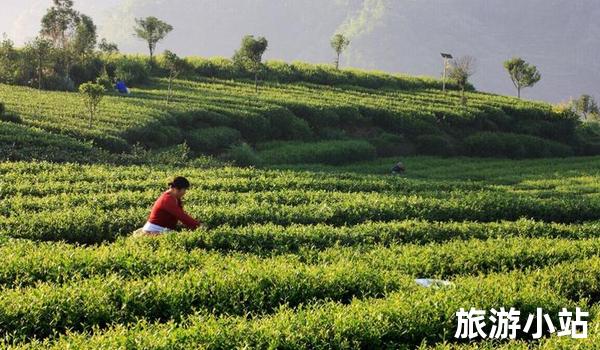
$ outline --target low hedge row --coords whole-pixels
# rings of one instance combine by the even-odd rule
[[[366,141],[344,140],[326,141],[311,143],[292,143],[284,144],[279,147],[266,150],[258,153],[266,164],[289,164],[308,163],[343,164],[358,161],[373,160],[376,156],[376,148]]]
[[[86,349],[91,348],[111,347],[115,348],[172,349],[203,348],[215,349],[248,348],[279,348],[294,349],[317,348],[414,348],[418,346],[453,340],[456,324],[455,312],[462,308],[475,308],[485,310],[514,307],[521,312],[521,324],[525,323],[527,316],[540,308],[551,315],[554,324],[558,325],[557,313],[563,308],[574,309],[576,305],[586,310],[590,309],[582,298],[599,292],[600,259],[595,258],[585,261],[558,265],[530,273],[517,271],[480,277],[455,278],[453,287],[438,289],[410,287],[388,294],[385,299],[353,300],[348,306],[335,302],[322,303],[296,309],[282,308],[272,315],[260,318],[238,317],[219,317],[202,313],[181,323],[153,324],[143,321],[132,327],[118,325],[105,332],[97,332],[93,335],[83,334],[69,334],[55,341],[27,344],[23,348],[34,349],[45,347],[58,348],[74,347]],[[518,333],[519,338],[528,338],[522,333]],[[489,333],[489,325],[483,330]]]
[[[471,135],[464,140],[464,145],[468,154],[473,156],[488,157],[530,158],[557,157],[565,157],[574,155],[573,149],[570,146],[546,139],[529,135],[493,132],[482,132]]]

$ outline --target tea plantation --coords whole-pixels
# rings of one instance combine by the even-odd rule
[[[389,156],[419,154],[449,156],[458,155],[519,158],[556,157],[600,154],[600,135],[594,131],[590,133],[570,114],[548,104],[472,91],[466,92],[467,104],[461,103],[460,92],[453,90],[444,93],[438,80],[350,70],[336,71],[326,66],[271,62],[257,93],[252,82],[239,73],[229,72],[229,61],[188,58],[191,73],[173,82],[173,95],[167,103],[168,82],[158,71],[133,86],[129,95],[110,94],[103,99],[90,128],[82,97],[78,93],[41,91],[25,87],[0,85],[0,102],[5,105],[6,113],[1,118],[2,160],[42,160],[92,162],[139,149],[162,150],[185,142],[193,153],[220,156],[243,165],[306,163],[340,164]],[[62,141],[76,152],[39,152]]]
[[[4,106],[0,124],[0,349],[417,349],[557,349],[594,348],[599,340],[600,256],[600,132],[551,105],[469,90],[465,106],[458,91],[441,92],[439,80],[324,68],[302,64],[269,63],[258,93],[248,78],[229,73],[227,61],[190,58],[194,73],[174,82],[173,96],[167,104],[167,80],[159,74],[132,87],[130,95],[107,94],[91,127],[79,94],[0,85],[0,101]],[[546,334],[537,340],[522,332],[513,341],[456,340],[457,310],[473,308],[485,310],[516,307],[522,324],[541,307],[558,326],[558,311],[579,307],[590,314],[587,340]],[[197,231],[182,231],[158,237],[131,237],[145,222],[153,203],[174,175],[186,176],[193,184],[185,199],[185,210],[206,224]],[[449,281],[448,287],[423,287],[415,281],[424,278]],[[408,171],[400,176],[390,175],[390,168],[401,159]]]
[[[453,339],[458,309],[474,307],[485,309],[515,306],[524,316],[540,307],[555,316],[561,308],[583,307],[595,320],[600,286],[600,157],[517,161],[410,157],[404,160],[410,170],[405,178],[386,175],[390,159],[339,167],[317,166],[290,166],[288,170],[248,169],[231,167],[204,169],[134,166],[55,164],[43,162],[0,162],[0,329],[4,347],[23,349],[83,349],[296,348],[411,348],[432,346],[442,349],[473,347]],[[153,202],[172,173],[187,175],[194,187],[186,197],[186,209],[207,224],[205,229],[153,238],[132,238],[129,234],[143,224]],[[526,338],[504,343],[476,343],[483,347],[525,348],[532,346],[571,348],[593,344],[598,335],[592,320],[588,340],[548,337],[536,342]],[[426,288],[415,284],[415,278],[440,278],[454,283],[448,288]]]

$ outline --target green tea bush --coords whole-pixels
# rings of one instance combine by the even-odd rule
[[[190,155],[191,151],[188,145],[184,142],[178,145],[169,147],[160,151],[154,153],[143,163],[148,164],[159,164],[172,166],[176,167],[180,167],[187,166],[191,160]]]
[[[237,68],[230,59],[217,57],[217,58],[188,57],[187,57],[186,59],[193,68],[195,73],[200,76],[214,78],[231,79],[237,77],[240,73]]]
[[[335,110],[326,108],[319,106],[313,106],[301,104],[287,103],[286,107],[292,111],[297,116],[307,121],[310,126],[314,129],[318,129],[326,127],[332,127],[340,125],[340,117]]]
[[[166,139],[163,144],[163,145],[168,146],[166,145],[180,144],[183,140],[183,132],[180,128],[173,126],[165,126],[160,129],[160,132],[164,135]]]
[[[21,125],[14,123],[19,120],[15,120],[12,122],[0,121],[0,161],[17,161],[44,160],[56,162],[73,162],[92,163],[106,158],[103,152],[94,148],[88,143],[84,143],[70,137],[61,135],[50,134],[42,130]]]
[[[101,149],[103,149],[115,153],[127,152],[131,149],[131,145],[126,141],[119,137],[111,135],[101,134],[96,134],[91,137],[91,141],[93,141],[93,144]]]
[[[282,304],[296,306],[312,300],[328,299],[348,302],[354,297],[382,296],[386,290],[396,290],[411,285],[411,280],[399,273],[378,271],[368,265],[356,263],[353,273],[349,275],[343,263],[326,265],[322,267],[300,264],[294,259],[276,258],[271,261],[259,261],[252,257],[238,261],[218,256],[207,260],[203,269],[192,268],[185,272],[177,272],[141,279],[125,280],[114,275],[71,282],[61,285],[39,284],[34,287],[10,290],[0,292],[0,335],[18,338],[47,337],[57,332],[69,330],[90,330],[94,326],[105,327],[110,323],[130,323],[139,318],[159,320],[180,319],[197,311],[210,311],[216,314],[233,314],[242,315],[249,312],[259,314],[273,312]]]
[[[246,114],[232,116],[232,122],[230,126],[240,132],[245,141],[251,142],[256,142],[270,140],[271,124],[268,118],[259,112],[255,113],[244,113]]]
[[[290,83],[295,82],[300,80],[300,75],[297,70],[294,66],[283,61],[273,60],[266,62],[266,70],[265,74],[267,80],[275,81],[281,83]]]
[[[71,66],[69,74],[75,85],[78,86],[81,84],[92,81],[96,81],[96,79],[101,73],[103,67],[103,63],[100,58],[94,57],[76,63]]]
[[[263,162],[254,149],[246,143],[241,143],[241,144],[230,147],[223,157],[225,160],[233,162],[235,165],[243,167],[256,166],[260,165]]]
[[[208,110],[195,110],[177,114],[175,118],[180,128],[185,129],[203,128],[208,127],[224,126],[228,126],[232,125],[233,121],[232,117],[227,115]]]
[[[304,82],[327,85],[351,85],[374,89],[385,88],[410,89],[427,88],[441,88],[441,81],[433,78],[415,77],[388,74],[383,72],[351,69],[336,70],[332,65],[312,64],[301,62],[288,63],[280,61],[266,61],[264,74],[265,80],[285,83]],[[201,76],[224,79],[241,78],[251,79],[252,74],[235,66],[230,59],[222,58],[212,58],[188,57],[187,60],[194,69],[195,73]],[[449,88],[455,88],[454,84],[448,83]]]
[[[453,142],[447,136],[441,135],[423,135],[416,137],[415,142],[417,152],[421,154],[447,156],[451,156],[456,154],[456,148]]]
[[[560,196],[548,196],[548,184],[542,183],[534,190],[509,191],[462,180],[426,182],[413,179],[370,177],[362,175],[310,175],[293,172],[265,172],[248,169],[214,170],[206,174],[201,169],[186,168],[191,181],[198,184],[199,190],[188,197],[188,211],[211,227],[228,224],[236,227],[260,223],[272,223],[281,225],[302,224],[326,224],[334,226],[346,226],[372,221],[387,221],[413,219],[436,221],[475,221],[488,222],[526,218],[552,222],[571,223],[599,220],[600,202],[595,196],[580,196],[568,183],[556,189]],[[148,167],[119,167],[118,176],[107,175],[114,171],[111,167],[44,166],[39,173],[35,164],[11,164],[11,170],[3,173],[5,183],[2,187],[4,197],[0,204],[0,235],[37,240],[65,240],[70,242],[97,243],[127,234],[144,223],[150,206],[156,198],[156,189],[163,187],[166,181],[164,172]],[[494,177],[506,164],[492,165],[487,172],[473,172],[472,163],[466,162],[462,171],[485,179]],[[460,169],[463,162],[452,162],[440,168],[440,174],[428,172],[418,176],[448,176],[449,169]],[[286,144],[265,149],[259,153],[278,152]],[[579,163],[567,161],[563,169],[568,170]],[[591,193],[597,189],[589,184],[584,191]],[[39,183],[33,188],[22,185],[29,182]],[[72,183],[64,183],[63,177],[72,177]],[[425,232],[412,228],[422,236],[429,236]],[[554,161],[542,167],[557,166]],[[229,174],[224,179],[219,171]],[[389,171],[389,163],[384,169],[385,174]],[[550,186],[560,186],[550,181]],[[362,163],[357,169],[366,167]],[[101,184],[112,184],[107,188]],[[576,188],[582,188],[579,182]]]
[[[164,52],[154,57],[155,60],[152,69],[152,75],[164,78],[168,78],[170,74],[170,70],[171,68],[167,62],[166,63]],[[182,59],[178,64],[178,69],[177,76],[179,79],[186,78],[190,77],[194,75],[194,67],[186,59]]]
[[[155,149],[174,145],[182,143],[184,136],[184,132],[181,128],[171,125],[164,124],[157,121],[158,122],[153,122],[138,128],[131,128],[121,135],[131,144],[139,143],[148,148],[153,148]]]
[[[370,120],[366,117],[362,115],[358,107],[348,106],[340,106],[335,109],[336,113],[339,117],[340,124],[346,127],[351,126],[357,126],[364,125],[370,123]]]
[[[578,154],[588,155],[592,155],[596,154],[600,152],[600,123],[590,122],[592,123],[584,123],[576,129],[576,145]]]
[[[23,121],[21,117],[15,114],[9,113],[0,113],[0,121],[8,122],[18,124],[22,124]]]
[[[112,55],[107,62],[107,68],[109,75],[115,78],[124,80],[128,85],[133,86],[146,83],[150,77],[150,68],[148,59],[142,56],[128,55]]]
[[[148,277],[171,272],[184,272],[195,266],[203,266],[215,259],[229,259],[224,256],[236,252],[251,252],[260,255],[265,260],[276,255],[293,253],[304,262],[313,265],[339,263],[367,263],[376,267],[383,267],[414,276],[434,276],[440,278],[448,278],[456,275],[477,274],[528,268],[540,268],[566,262],[590,258],[598,254],[600,247],[598,238],[580,240],[547,238],[532,238],[512,236],[483,239],[466,237],[436,244],[397,244],[390,240],[386,247],[376,243],[377,235],[352,237],[353,227],[344,228],[345,236],[339,235],[340,228],[330,228],[338,233],[338,237],[331,235],[319,239],[319,234],[327,235],[326,227],[306,228],[298,226],[289,229],[272,225],[238,229],[224,227],[202,232],[190,232],[153,239],[121,239],[114,243],[91,247],[83,247],[60,243],[36,243],[24,240],[13,240],[0,245],[0,250],[5,256],[5,264],[0,267],[0,285],[11,288],[33,286],[38,282],[67,283],[80,279],[115,274],[125,278],[134,278]],[[128,263],[134,256],[137,262],[134,266]],[[394,242],[403,242],[399,234]]]
[[[318,139],[323,140],[338,140],[349,139],[348,133],[345,130],[337,128],[331,127],[324,127],[318,129],[317,134]]]
[[[331,164],[342,164],[373,159],[377,156],[375,147],[365,141],[342,140],[340,141],[327,141],[312,143],[291,143],[285,144],[279,147],[266,150],[259,153],[260,157],[267,163],[274,164],[320,163]]]
[[[188,133],[185,137],[191,149],[197,152],[201,152],[214,153],[223,150],[236,143],[240,140],[241,136],[239,131],[231,128],[221,126],[223,127],[214,127],[195,130]]]
[[[358,246],[404,244],[427,244],[436,242],[440,243],[455,240],[506,238],[512,237],[582,239],[598,237],[599,222],[567,225],[563,224],[554,224],[525,220],[484,223],[468,222],[431,222],[416,220],[380,222],[369,222],[351,226],[337,227],[323,224],[282,226],[270,224],[258,225],[251,225],[243,227],[220,226],[205,232],[199,232],[182,238],[188,249],[200,248],[213,250],[261,253],[277,252],[282,253],[294,253],[304,247],[324,249],[338,245],[347,247]]]
[[[526,158],[549,157],[564,157],[573,155],[573,151],[569,146],[552,141],[533,136],[516,134],[483,132],[484,133],[477,133],[468,137],[463,141],[469,155],[485,157],[495,157]]]
[[[129,329],[123,326],[117,326],[105,332],[89,334],[72,334],[44,345],[58,349],[70,347],[83,348],[97,348],[121,346],[134,343],[146,349],[162,348],[164,344],[170,344],[182,349],[202,347],[225,348],[249,347],[254,348],[345,348],[349,346],[387,348],[402,345],[412,347],[446,341],[449,334],[454,333],[456,325],[455,312],[460,308],[489,310],[501,306],[508,307],[514,306],[521,311],[520,324],[525,323],[528,314],[535,314],[537,307],[550,314],[554,325],[559,324],[556,316],[563,307],[570,309],[583,304],[571,301],[563,292],[550,289],[544,284],[558,278],[571,277],[565,287],[583,291],[584,287],[573,282],[576,277],[592,283],[596,278],[584,272],[596,271],[598,263],[596,258],[583,263],[565,264],[531,273],[518,271],[481,277],[467,277],[454,279],[455,287],[437,289],[423,288],[408,285],[382,299],[353,300],[349,305],[333,302],[304,306],[296,309],[282,308],[272,315],[259,318],[247,317],[218,317],[204,313],[191,317],[182,325],[141,323]],[[519,338],[527,339],[526,335],[519,333]],[[592,268],[581,269],[591,263]]]
[[[312,135],[312,133],[308,123],[304,120],[297,117],[287,109],[279,107],[280,108],[271,108],[262,113],[270,121],[270,132],[269,137],[276,140],[278,139],[285,140],[304,140],[309,139]]]
[[[465,248],[458,245],[454,248],[459,250],[444,257],[438,257],[433,248],[428,254],[420,247],[413,253],[407,253],[403,248],[378,250],[361,255],[352,250],[327,252],[313,265],[299,263],[297,259],[283,256],[265,259],[198,255],[194,258],[204,267],[150,277],[125,280],[115,275],[70,281],[58,286],[48,283],[0,292],[0,321],[4,325],[0,334],[15,337],[45,337],[68,328],[86,330],[94,326],[105,327],[110,321],[125,324],[133,322],[138,318],[150,320],[180,319],[195,311],[209,311],[216,315],[266,314],[276,312],[282,302],[291,307],[298,306],[312,300],[327,300],[348,303],[354,298],[383,297],[393,292],[421,294],[412,277],[429,273],[426,262],[419,267],[412,267],[418,251],[428,256],[433,271],[443,271],[439,276],[447,276],[458,271],[518,269],[509,273],[488,276],[460,277],[453,280],[457,287],[440,292],[442,307],[456,307],[446,297],[475,288],[480,293],[466,293],[463,298],[481,293],[477,302],[492,303],[497,300],[498,287],[502,292],[502,283],[514,279],[507,287],[528,311],[534,311],[541,300],[533,296],[549,285],[548,293],[540,293],[553,310],[583,299],[593,297],[600,291],[598,285],[599,259],[594,256],[600,247],[596,240],[594,247],[584,255],[566,241],[561,248],[566,256],[579,255],[583,260],[558,263],[561,259],[561,253],[549,258],[547,249],[538,249],[540,262],[549,266],[530,273],[524,273],[511,261],[522,252],[498,249],[499,261],[495,261],[482,251],[476,257],[464,258]],[[424,327],[440,327],[438,319],[426,319]],[[531,256],[532,267],[537,257]],[[553,242],[545,242],[547,247],[553,246]],[[502,243],[496,240],[489,247]],[[457,261],[450,261],[454,253]],[[351,264],[352,272],[346,270]],[[36,295],[45,295],[40,300]],[[497,287],[488,289],[493,283]]]
[[[403,136],[384,132],[373,138],[369,139],[369,142],[376,147],[377,157],[387,157],[412,154],[414,153],[414,146]]]

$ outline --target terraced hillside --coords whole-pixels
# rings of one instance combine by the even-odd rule
[[[253,84],[242,77],[230,77],[207,70],[202,60],[189,80],[175,80],[173,100],[167,104],[167,80],[153,77],[148,84],[134,88],[129,96],[108,95],[103,101],[93,127],[89,129],[83,102],[77,93],[38,91],[29,88],[0,85],[0,102],[5,102],[8,112],[20,116],[21,127],[34,128],[17,131],[16,135],[44,132],[51,138],[57,135],[70,138],[70,142],[92,141],[95,147],[115,153],[128,152],[136,142],[147,148],[158,149],[186,142],[197,153],[218,155],[245,141],[258,151],[272,150],[265,155],[266,163],[307,162],[303,159],[282,159],[286,142],[309,144],[342,141],[356,143],[340,145],[360,150],[358,159],[407,154],[461,155],[524,157],[564,156],[579,152],[581,147],[575,133],[577,122],[560,112],[553,111],[551,105],[476,92],[467,92],[468,104],[463,106],[458,91],[440,92],[438,80],[420,78],[396,77],[373,73],[348,71],[344,80],[327,70],[321,80],[311,76],[292,79],[281,74],[261,84],[259,93],[255,93]],[[28,144],[15,135],[12,150],[17,156],[8,159],[26,159],[29,153],[35,153]],[[41,140],[39,147],[43,149],[48,141]],[[320,67],[307,65],[311,70]],[[2,130],[10,127],[3,123]]]
[[[600,158],[578,158],[529,161],[446,159],[415,157],[405,159],[409,171],[406,178],[386,176],[389,160],[338,167],[297,166],[284,171],[231,168],[199,169],[185,168],[0,162],[0,339],[15,348],[139,349],[324,348],[466,348],[474,345],[455,343],[456,312],[460,307],[485,309],[514,306],[522,312],[522,321],[539,306],[555,318],[561,308],[583,307],[596,321],[600,281]],[[207,224],[206,229],[169,235],[155,239],[134,239],[127,236],[143,224],[153,201],[173,172],[187,176],[194,186],[186,198],[186,209]],[[489,348],[543,346],[547,348],[591,347],[598,339],[597,322],[591,322],[588,340],[548,337],[536,342],[526,339],[498,344],[478,344]],[[419,277],[445,279],[454,283],[450,288],[423,288],[413,281]]]

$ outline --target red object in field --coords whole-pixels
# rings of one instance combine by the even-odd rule
[[[153,224],[173,230],[176,229],[177,222],[181,221],[183,225],[189,229],[195,229],[201,224],[190,216],[183,210],[183,206],[181,201],[171,195],[166,191],[157,199],[152,208],[148,221]]]

